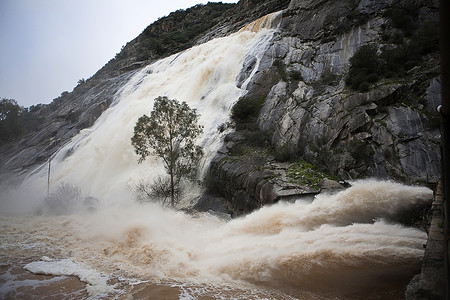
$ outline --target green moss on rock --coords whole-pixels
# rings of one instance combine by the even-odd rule
[[[301,160],[297,162],[290,165],[286,173],[287,176],[291,183],[298,184],[304,186],[310,186],[318,190],[320,182],[324,180],[325,178],[329,178],[329,176],[319,170],[314,166],[304,161]]]

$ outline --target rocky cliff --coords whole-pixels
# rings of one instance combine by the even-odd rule
[[[233,115],[237,131],[228,137],[226,146],[213,162],[211,169],[211,178],[218,180],[212,189],[219,189],[226,198],[231,199],[230,210],[238,214],[251,210],[263,204],[271,203],[288,195],[309,195],[328,187],[338,187],[337,181],[345,181],[371,177],[391,179],[412,184],[435,184],[440,177],[439,118],[436,109],[440,101],[439,62],[437,50],[437,29],[438,7],[436,1],[293,1],[282,13],[278,34],[265,54],[247,88],[248,92],[235,107]],[[371,76],[363,69],[364,83],[358,86],[351,85],[352,70],[358,63],[368,70],[370,62],[357,61],[357,52],[365,47],[374,49],[373,60],[385,70]],[[255,57],[247,57],[237,84],[242,84],[255,66]],[[299,164],[310,164],[318,168],[299,168]],[[312,176],[314,180],[305,180]]]
[[[344,1],[274,0],[270,1],[242,0],[237,5],[212,4],[196,6],[186,11],[179,11],[152,24],[138,37],[126,45],[122,51],[93,77],[80,83],[71,93],[64,93],[50,105],[35,107],[36,114],[46,117],[42,125],[23,139],[0,149],[1,179],[4,185],[49,159],[53,153],[79,131],[92,125],[101,113],[113,104],[121,88],[135,72],[157,59],[206,41],[235,32],[247,23],[274,11],[281,11],[275,24],[277,32],[260,61],[251,55],[247,56],[236,84],[248,91],[233,108],[233,123],[223,125],[236,129],[226,138],[224,146],[213,161],[207,180],[211,196],[203,198],[198,207],[207,210],[219,196],[225,197],[227,210],[236,214],[245,213],[261,205],[300,195],[308,196],[329,188],[338,188],[348,180],[370,177],[389,178],[408,183],[436,183],[439,177],[439,120],[436,110],[440,100],[439,60],[433,36],[438,15],[437,1],[418,0]],[[364,46],[374,50],[371,57],[364,57]],[[186,26],[173,26],[181,21]]]

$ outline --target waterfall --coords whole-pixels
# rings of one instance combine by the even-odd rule
[[[281,202],[260,209],[244,217],[228,220],[208,213],[188,214],[152,204],[137,205],[126,186],[142,179],[151,179],[165,171],[156,157],[150,157],[140,165],[130,141],[135,123],[141,115],[150,113],[155,97],[164,96],[186,102],[200,114],[200,124],[204,126],[204,133],[198,141],[206,153],[201,166],[204,173],[227,132],[219,129],[220,125],[228,122],[232,106],[245,92],[245,86],[257,71],[260,60],[272,41],[279,14],[272,14],[253,23],[236,33],[192,48],[149,65],[134,75],[119,93],[110,108],[105,111],[91,128],[84,129],[54,155],[52,161],[51,184],[67,183],[79,186],[84,194],[96,197],[105,204],[97,212],[57,216],[0,216],[0,266],[4,272],[0,275],[0,298],[11,298],[44,292],[42,297],[108,299],[136,298],[187,299],[368,299],[397,299],[403,297],[405,285],[418,270],[424,251],[426,232],[391,222],[393,216],[415,206],[429,203],[433,193],[427,188],[406,186],[392,182],[368,180],[354,183],[352,187],[333,195],[320,194],[312,201]],[[47,165],[43,164],[27,177],[20,189],[23,203],[28,206],[31,200],[44,198],[47,185]],[[244,63],[257,59],[252,70],[246,70],[247,78],[240,73]],[[54,275],[48,279],[33,274]]]
[[[149,157],[142,165],[137,163],[138,157],[133,151],[130,140],[136,120],[144,114],[149,115],[156,97],[163,96],[181,101],[185,101],[200,114],[199,123],[204,126],[204,133],[198,141],[205,153],[201,170],[205,172],[211,159],[221,145],[223,137],[227,132],[221,132],[218,126],[228,122],[232,105],[246,92],[244,84],[240,89],[236,85],[236,79],[240,72],[246,55],[250,54],[258,59],[267,48],[275,31],[273,21],[280,13],[276,13],[261,18],[239,32],[223,38],[219,38],[158,61],[144,68],[129,81],[120,92],[112,106],[104,112],[92,127],[83,130],[56,154],[52,160],[51,185],[55,187],[62,182],[81,187],[83,193],[108,202],[116,202],[131,198],[127,187],[143,179],[149,181],[157,175],[164,173],[162,165],[156,157]],[[43,166],[31,174],[22,185],[22,189],[35,190],[46,187],[47,168]],[[40,195],[34,191],[32,195]]]

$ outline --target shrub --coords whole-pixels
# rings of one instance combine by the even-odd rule
[[[243,125],[256,122],[263,104],[265,100],[265,95],[252,95],[254,96],[249,96],[241,98],[232,108],[231,117],[236,123],[237,127],[242,127]]]
[[[366,82],[363,82],[359,85],[358,90],[362,92],[365,92],[369,91],[370,87],[370,83]]]
[[[350,60],[352,68],[357,69],[361,69],[359,70],[365,69],[367,73],[376,73],[379,68],[377,64],[378,55],[377,54],[377,47],[374,45],[365,45],[360,47],[353,56]]]
[[[25,114],[27,110],[19,106],[15,100],[4,98],[0,100],[0,145],[5,144],[21,136],[27,132],[27,125],[24,118]]]
[[[357,90],[358,90],[361,83],[364,82],[366,75],[367,74],[363,71],[356,71],[356,70],[352,72],[349,72],[349,76],[347,80],[346,81],[347,84],[351,86],[352,89]]]
[[[81,191],[79,187],[64,183],[61,183],[56,189],[45,198],[44,205],[44,211],[49,214],[60,215],[70,213],[75,211],[81,208],[82,202],[82,196]]]
[[[319,81],[321,85],[325,85],[328,86],[337,84],[339,77],[339,76],[333,73],[330,68],[325,68],[321,76]]]
[[[289,74],[290,76],[293,80],[304,81],[304,80],[300,71],[291,71]]]
[[[408,59],[408,55],[407,50],[404,46],[398,46],[398,47],[391,49],[385,50],[381,53],[380,57],[385,61],[385,67],[386,71],[390,71],[397,72],[403,70],[404,66],[404,65]]]
[[[266,148],[270,147],[271,140],[272,136],[272,133],[268,131],[262,131],[256,126],[250,130],[246,131],[244,131],[243,135],[244,135],[246,142],[247,145],[253,147]]]
[[[178,10],[165,17],[158,20],[146,28],[140,37],[140,44],[141,50],[139,59],[147,59],[153,56],[162,57],[170,54],[175,53],[192,46],[192,41],[197,37],[215,25],[219,22],[223,13],[231,8],[236,4],[216,3],[209,2],[207,5],[197,5],[186,10]],[[126,58],[119,55],[118,58]]]
[[[383,61],[379,59],[377,52],[377,47],[374,45],[366,45],[357,50],[353,57],[349,60],[351,64],[349,72],[349,76],[346,81],[347,84],[351,86],[352,89],[364,92],[368,90],[368,83],[371,82],[373,83],[379,80],[379,76],[382,72],[383,65]]]
[[[422,55],[430,53],[434,51],[439,51],[439,32],[438,23],[431,21],[426,21],[414,32],[411,43],[410,48],[414,50],[417,54]]]
[[[418,11],[418,7],[414,5],[406,6],[397,5],[392,8],[388,14],[391,20],[394,27],[402,30],[405,34],[410,35],[414,28],[414,20],[417,19]]]
[[[397,77],[397,73],[393,71],[387,71],[384,75],[385,78],[393,78]]]
[[[322,172],[317,168],[311,164],[301,160],[289,166],[286,174],[290,181],[290,182],[306,186],[309,186],[313,188],[318,188],[321,181],[326,178],[331,177]]]
[[[390,34],[385,32],[385,33],[382,34],[382,40],[386,42],[390,40],[391,37]]]
[[[376,74],[369,74],[367,77],[367,81],[371,83],[377,82],[379,80],[379,76]]]
[[[400,32],[395,32],[392,37],[392,41],[395,45],[396,44],[400,45],[404,43],[404,37],[402,33]]]
[[[161,205],[166,206],[170,205],[171,201],[171,185],[170,178],[166,176],[159,176],[152,182],[141,180],[137,184],[129,185],[129,189],[135,196],[137,201],[141,203],[159,202]],[[182,185],[178,184],[175,188],[175,199],[177,203],[181,199],[183,192]]]
[[[350,60],[350,69],[346,84],[355,90],[362,91],[367,91],[369,87],[369,83],[374,83],[383,78],[392,78],[405,75],[407,71],[421,63],[424,55],[434,52],[439,50],[439,30],[436,22],[432,21],[426,21],[421,24],[414,23],[417,15],[418,8],[414,6],[408,7],[403,7],[397,5],[388,14],[395,29],[389,32],[384,32],[381,38],[385,41],[390,40],[392,44],[388,47],[384,48],[379,55],[376,45],[366,45],[359,48]]]
[[[286,82],[288,81],[288,78],[284,64],[281,59],[276,59],[273,63],[274,66],[276,67],[279,74],[282,80]]]

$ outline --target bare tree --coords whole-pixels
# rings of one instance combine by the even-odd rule
[[[82,196],[80,188],[66,183],[60,183],[55,190],[48,195],[45,199],[44,207],[44,211],[49,213],[58,215],[68,213],[80,208],[82,204]]]

